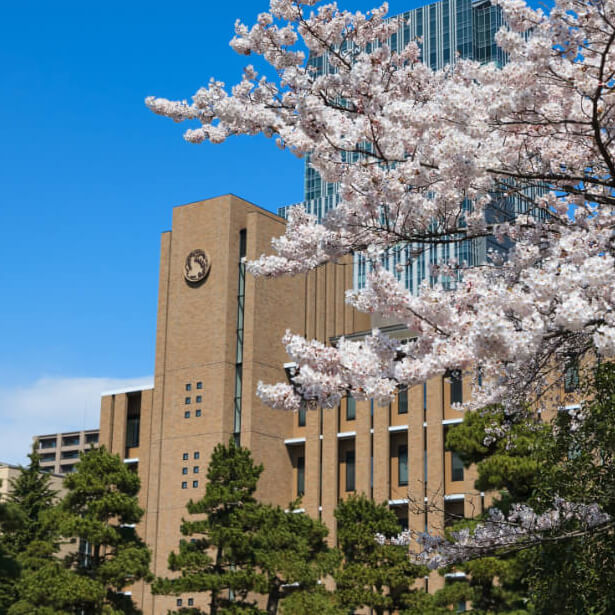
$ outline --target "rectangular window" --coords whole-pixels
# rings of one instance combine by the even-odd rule
[[[185,481],[184,480],[181,484],[181,488],[183,489],[187,489],[187,482]]]
[[[189,455],[186,451],[185,453],[183,453],[182,458],[183,460],[187,460],[189,459]]]
[[[185,388],[186,391],[191,391],[191,385],[190,383],[186,383]]]
[[[462,481],[464,480],[464,468],[462,460],[456,452],[452,452],[451,457],[451,479],[453,482]]]
[[[187,475],[188,473],[188,469],[187,467],[183,467],[182,469],[182,473],[183,475]]]
[[[193,606],[194,604],[194,599],[192,598],[188,598],[188,606]]]
[[[184,414],[184,418],[188,419],[189,417],[190,419],[190,411],[185,411]]]
[[[40,440],[39,443],[40,448],[43,449],[56,448],[57,443],[56,439],[49,439],[45,440]]]
[[[63,437],[62,440],[62,446],[78,446],[80,442],[80,438],[79,435],[75,435],[77,436],[71,436]]]
[[[201,395],[197,395],[196,398],[196,403],[202,403],[202,397]]]
[[[183,604],[183,602],[181,598],[178,598],[176,601],[176,605],[179,607],[181,607]]]
[[[126,448],[139,447],[140,431],[141,392],[128,395],[126,431]]]
[[[196,388],[200,390],[201,389],[203,389],[203,383],[200,381],[199,380],[196,384]]]
[[[203,414],[202,413],[201,409],[197,409],[195,412],[195,416],[198,417],[199,417]]]
[[[565,370],[564,379],[564,388],[566,393],[570,393],[575,391],[579,386],[579,371],[577,362],[572,362],[567,365]]]
[[[400,445],[398,448],[398,486],[404,486],[408,485],[408,445]]]
[[[302,496],[305,492],[305,458],[302,456],[297,458],[297,496]]]
[[[192,484],[193,488],[198,488],[198,480],[194,480]]]
[[[355,420],[356,416],[356,401],[353,397],[349,395],[346,399],[346,420]]]
[[[298,427],[302,427],[306,425],[306,409],[305,404],[301,404],[301,405],[298,412]]]
[[[185,405],[190,405],[191,403],[191,397],[185,397]]]
[[[194,451],[194,459],[198,459],[200,458],[200,454],[197,450],[195,453]]]
[[[402,388],[398,393],[398,414],[408,414],[408,392],[406,388]]]
[[[345,490],[348,492],[355,490],[355,451],[353,450],[351,451],[347,451],[345,456],[346,474],[346,479]]]
[[[86,434],[86,444],[93,444],[98,443],[99,439],[99,434]]]
[[[450,398],[451,404],[463,402],[462,381],[461,372],[458,370],[454,370],[449,374],[450,382]]]
[[[194,466],[193,469],[193,473],[199,473],[199,466]]]

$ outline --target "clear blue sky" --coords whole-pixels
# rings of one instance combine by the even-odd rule
[[[241,138],[220,146],[186,144],[181,137],[183,127],[149,112],[142,102],[147,94],[187,99],[212,76],[234,84],[248,59],[237,55],[228,47],[236,17],[251,25],[258,12],[268,9],[267,0],[220,2],[186,0],[180,4],[154,1],[36,1],[3,3],[0,18],[0,208],[2,224],[0,247],[0,461],[14,461],[18,438],[8,427],[28,415],[21,434],[97,424],[97,401],[83,401],[83,417],[73,418],[84,386],[96,389],[101,384],[153,374],[154,342],[160,233],[170,227],[172,206],[231,192],[272,210],[303,198],[302,163],[263,138]],[[372,1],[341,0],[340,6],[355,10],[372,8]],[[420,4],[416,0],[390,2],[391,15]]]
[[[248,59],[235,55],[228,45],[237,16],[250,23],[269,4],[264,0],[237,2],[186,1],[179,4],[164,2],[60,2],[5,2],[0,20],[1,120],[0,205],[4,230],[0,250],[2,297],[0,304],[0,383],[19,381],[38,375],[89,375],[128,376],[152,373],[159,241],[159,233],[170,226],[172,206],[231,191],[269,209],[303,198],[302,163],[261,138],[242,138],[221,146],[187,144],[181,139],[182,127],[148,112],[142,101],[147,94],[186,99],[212,75],[232,84]],[[372,3],[349,1],[341,6],[364,9]],[[408,3],[394,2],[392,13],[408,7]]]

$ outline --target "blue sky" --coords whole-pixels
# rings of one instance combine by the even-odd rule
[[[35,1],[3,3],[0,25],[0,116],[0,208],[3,231],[0,246],[0,461],[22,462],[32,434],[97,426],[99,391],[130,382],[145,382],[153,367],[160,233],[170,227],[172,206],[231,192],[272,210],[303,198],[303,163],[262,138],[241,138],[220,146],[186,144],[181,137],[182,127],[150,113],[142,103],[147,94],[187,99],[212,76],[233,84],[248,60],[235,54],[228,45],[236,17],[251,25],[257,13],[269,7],[266,0],[215,2],[187,0],[181,3],[106,0],[101,3]],[[342,0],[340,6],[358,11],[371,8],[373,2]],[[421,3],[392,0],[389,10],[393,15]]]

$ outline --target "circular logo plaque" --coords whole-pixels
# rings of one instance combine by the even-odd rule
[[[210,261],[206,252],[201,249],[195,249],[188,254],[185,261],[184,276],[187,282],[191,284],[197,284],[203,281],[208,275],[210,268]]]

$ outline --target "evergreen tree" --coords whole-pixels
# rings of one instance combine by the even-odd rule
[[[24,572],[18,587],[20,599],[9,611],[9,615],[60,613],[91,615],[112,615],[138,612],[130,597],[124,594],[124,589],[139,579],[148,577],[150,552],[135,532],[134,525],[141,519],[143,512],[138,505],[139,477],[116,456],[111,454],[103,447],[83,453],[75,472],[67,476],[64,484],[68,491],[52,518],[61,536],[75,539],[78,548],[61,561],[57,556],[55,546],[48,541],[33,541],[25,551],[23,563]]]
[[[291,604],[310,603],[314,594],[319,596],[318,605],[324,605],[331,597],[318,585],[321,580],[332,573],[339,561],[339,553],[329,548],[325,540],[328,530],[322,522],[312,519],[304,513],[287,512],[281,508],[258,503],[246,512],[244,525],[256,528],[251,538],[253,553],[253,564],[260,573],[260,578],[263,582],[259,583],[258,592],[267,595],[266,611],[268,615],[276,615],[280,601],[289,600],[289,596],[295,596]],[[298,501],[289,506],[290,511],[298,508]]]
[[[44,514],[52,508],[57,497],[57,492],[51,488],[51,477],[40,468],[40,457],[36,450],[36,446],[32,446],[32,452],[28,455],[30,462],[26,467],[20,467],[18,476],[10,481],[11,487],[9,497],[9,501],[19,508],[25,518],[20,527],[6,536],[6,543],[14,553],[21,553],[31,542],[52,540],[56,535],[56,530]]]
[[[0,538],[0,548],[10,555],[13,562],[11,575],[0,575],[0,615],[6,612],[9,606],[17,601],[18,565],[25,550],[31,542],[42,540],[52,541],[57,531],[53,524],[48,521],[45,513],[53,507],[57,494],[50,486],[51,480],[50,476],[41,470],[40,458],[34,445],[32,451],[28,456],[30,463],[25,467],[20,467],[18,476],[10,481],[10,487],[8,499],[8,509],[11,513],[12,520],[10,530],[2,531]]]
[[[319,584],[320,579],[332,572],[338,560],[337,554],[329,549],[325,541],[328,531],[323,524],[301,513],[289,513],[279,507],[257,502],[253,495],[263,467],[254,464],[249,450],[239,447],[231,440],[227,446],[220,444],[214,450],[207,472],[208,481],[204,497],[187,505],[190,515],[207,515],[204,519],[183,521],[181,532],[191,540],[182,540],[178,553],[172,553],[169,558],[170,569],[181,573],[180,577],[172,579],[158,579],[153,586],[154,593],[177,594],[188,592],[210,592],[209,613],[215,615],[230,613],[265,613],[275,615],[280,605],[287,602],[286,613],[292,604],[320,606],[332,598]],[[257,606],[257,595],[264,595],[265,611]],[[199,613],[196,609],[182,612]]]
[[[7,538],[20,529],[25,522],[24,514],[13,504],[9,502],[0,502],[0,615],[5,615],[9,606],[15,601],[16,595],[16,584],[19,578],[20,568],[16,555],[7,545]]]
[[[412,612],[416,604],[424,598],[412,587],[417,577],[426,574],[426,568],[414,564],[410,561],[407,547],[390,544],[381,544],[374,539],[377,533],[389,539],[401,533],[401,527],[395,514],[384,504],[378,504],[362,495],[351,497],[341,502],[335,512],[338,525],[338,539],[344,562],[334,575],[337,586],[337,601],[346,608],[352,610],[364,607],[370,608],[378,615],[401,611]],[[425,601],[429,601],[429,597],[425,596]]]
[[[182,521],[181,533],[190,539],[181,540],[179,551],[169,555],[169,570],[182,573],[179,577],[171,579],[158,578],[152,586],[153,593],[177,595],[186,592],[210,592],[209,615],[222,615],[226,613],[260,613],[253,600],[248,600],[248,593],[256,588],[258,574],[256,570],[237,564],[252,559],[252,550],[243,515],[238,514],[256,503],[254,493],[263,467],[255,465],[249,451],[236,445],[231,438],[228,445],[219,444],[214,449],[208,469],[205,495],[198,501],[190,501],[186,507],[190,515],[206,515],[203,519]]]

